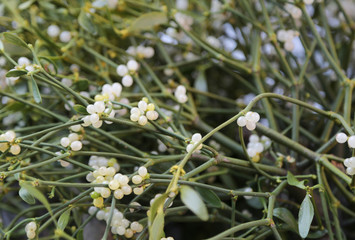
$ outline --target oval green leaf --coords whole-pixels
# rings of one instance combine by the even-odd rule
[[[26,182],[22,182],[21,184],[20,182],[20,186],[28,191],[28,193],[32,195],[34,197],[41,202],[51,215],[52,215],[51,209],[49,204],[45,196],[37,189],[30,184],[31,183]]]
[[[27,48],[28,49],[30,49],[26,43],[20,38],[14,34],[8,32],[4,32],[6,33],[3,33],[6,40],[7,41],[15,45]]]
[[[314,215],[314,208],[310,198],[308,194],[307,193],[301,205],[299,213],[298,226],[299,233],[302,238],[306,238],[309,232],[310,228]]]
[[[70,217],[71,212],[71,208],[68,209],[59,217],[58,222],[58,228],[62,230],[64,230],[68,224]]]
[[[192,188],[186,185],[182,186],[180,190],[181,192],[181,199],[184,204],[196,215],[202,220],[205,221],[209,220],[208,219],[208,214],[207,209],[199,194]]]
[[[7,72],[6,77],[17,77],[27,74],[27,72],[23,70],[11,70]]]
[[[79,104],[77,104],[73,106],[73,108],[76,112],[80,114],[87,115],[88,113],[85,107]]]
[[[150,12],[145,14],[144,14],[139,17],[132,22],[128,29],[131,32],[138,32],[152,29],[154,27],[162,24],[167,23],[168,19],[165,12]]]
[[[85,30],[94,35],[97,34],[97,30],[95,25],[93,23],[90,17],[86,14],[84,10],[81,10],[80,15],[79,13],[78,21],[81,27]]]
[[[22,199],[27,203],[33,205],[31,204],[35,204],[35,198],[28,192],[26,188],[21,187],[19,191],[19,195],[21,198]]]
[[[292,214],[288,209],[284,208],[275,208],[273,212],[273,216],[277,217],[278,218],[287,224],[291,229],[297,233],[298,233],[298,229],[297,222],[293,215]]]
[[[203,200],[207,203],[212,205],[213,207],[220,208],[222,207],[222,205],[221,201],[217,195],[211,190],[203,188],[196,187],[196,189],[201,196]]]

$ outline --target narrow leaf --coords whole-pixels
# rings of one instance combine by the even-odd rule
[[[299,233],[302,238],[306,238],[309,232],[311,224],[313,219],[314,213],[314,209],[310,198],[308,194],[307,193],[301,205],[299,213],[298,225]]]
[[[288,172],[287,176],[287,180],[288,184],[302,189],[305,189],[305,184],[304,186],[305,180],[301,181],[297,180],[297,178],[290,172]]]
[[[149,30],[158,25],[160,25],[166,23],[167,23],[168,19],[165,12],[150,12],[145,14],[144,14],[134,20],[128,29],[131,32],[137,32],[147,30]]]
[[[152,225],[150,233],[149,240],[152,240],[161,239],[163,235],[164,225],[164,215],[163,211],[160,211],[155,218]]]
[[[71,208],[68,209],[59,217],[58,222],[58,228],[62,230],[64,230],[66,227],[69,221],[71,212]]]
[[[221,201],[217,195],[211,190],[203,188],[196,187],[196,189],[201,196],[202,198],[205,202],[210,204],[215,207],[220,208],[222,207],[222,205]]]
[[[188,186],[185,185],[181,187],[181,199],[184,204],[196,215],[197,215],[201,220],[206,221],[208,220],[208,214],[207,209],[199,194],[192,188]]]
[[[27,72],[23,70],[11,70],[7,72],[6,77],[17,77],[27,74]]]
[[[7,41],[15,45],[27,48],[28,49],[29,49],[28,45],[20,38],[14,34],[8,32],[4,32],[6,33],[3,33],[6,40]]]
[[[0,51],[3,51],[4,50],[4,46],[1,40],[0,41]]]
[[[76,112],[80,114],[87,115],[88,113],[85,107],[81,105],[77,104],[73,106],[73,108]]]
[[[297,233],[298,233],[298,229],[297,222],[293,215],[292,214],[288,209],[284,208],[275,208],[273,212],[273,216],[277,217],[278,218],[287,224],[291,229]]]
[[[41,103],[42,101],[41,95],[37,84],[32,75],[31,74],[31,79],[32,83],[31,81],[32,86],[33,96],[36,103]]]
[[[149,213],[148,218],[149,223],[152,223],[154,220],[156,215],[159,208],[163,206],[165,201],[167,198],[167,194],[165,193],[154,200],[153,204],[151,205]]]
[[[31,204],[35,204],[35,198],[28,192],[26,188],[21,187],[19,191],[19,196],[27,203],[33,205]]]
[[[97,34],[97,30],[90,17],[86,14],[84,10],[81,10],[80,15],[79,13],[78,21],[81,27],[83,28],[90,33],[94,35]]]

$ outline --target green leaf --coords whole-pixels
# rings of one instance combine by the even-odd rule
[[[37,84],[32,75],[31,74],[31,79],[32,83],[31,81],[32,86],[33,96],[36,103],[41,103],[42,101],[41,95]]]
[[[31,204],[35,204],[35,198],[28,192],[26,188],[21,187],[19,191],[19,196],[27,203],[33,205]]]
[[[273,212],[273,216],[277,217],[278,218],[287,224],[291,229],[297,233],[298,233],[298,229],[297,222],[293,215],[292,214],[288,209],[284,208],[275,208]]]
[[[18,7],[19,10],[24,10],[31,6],[35,1],[36,0],[28,0],[28,1],[21,3]]]
[[[83,235],[83,229],[80,229],[77,234],[76,239],[79,240],[84,240]]]
[[[151,205],[150,210],[148,215],[148,219],[150,223],[153,223],[154,220],[158,210],[160,208],[164,205],[164,203],[167,198],[167,194],[165,193],[154,200],[153,204]]]
[[[84,10],[81,10],[80,15],[79,13],[78,21],[81,27],[85,30],[94,35],[98,34],[97,33],[97,30],[95,25],[93,23],[91,18],[86,14]]]
[[[66,227],[69,221],[71,212],[71,208],[68,209],[59,217],[58,222],[58,228],[62,230],[64,230]]]
[[[28,49],[30,49],[26,43],[20,38],[14,34],[8,32],[4,32],[6,33],[3,33],[6,40],[7,41],[15,45],[27,48]]]
[[[128,31],[133,32],[138,32],[152,29],[154,27],[162,24],[167,23],[168,19],[165,12],[150,12],[145,14],[144,14],[139,17],[133,21],[131,25],[129,26]]]
[[[163,231],[164,229],[164,215],[163,211],[159,211],[153,222],[150,233],[149,240],[152,240],[161,239],[164,233]]]
[[[85,107],[81,105],[77,104],[73,106],[73,108],[76,112],[80,114],[87,115],[88,113]]]
[[[299,213],[298,225],[299,233],[302,238],[306,238],[309,232],[310,228],[313,218],[314,214],[314,210],[313,205],[310,198],[308,194],[307,193],[301,205]]]
[[[297,178],[290,172],[288,172],[287,176],[287,180],[288,184],[302,189],[305,189],[305,185],[304,184],[306,180],[301,181],[297,180]]]
[[[196,189],[201,196],[203,200],[207,203],[208,203],[217,208],[221,208],[222,206],[221,200],[219,198],[213,191],[208,189],[197,187],[196,188]]]
[[[17,77],[27,74],[27,71],[21,70],[11,70],[6,73],[6,77]]]
[[[314,232],[308,234],[307,238],[310,239],[317,239],[322,238],[326,234],[328,233],[327,229],[323,229],[325,230],[318,230]]]
[[[181,188],[181,199],[184,204],[196,215],[202,220],[205,221],[209,220],[208,219],[208,214],[207,209],[199,194],[192,188],[188,186],[184,185]]]
[[[31,183],[26,182],[22,182],[21,184],[20,182],[20,186],[28,191],[29,195],[30,194],[42,203],[44,206],[49,212],[52,215],[51,209],[49,204],[45,196],[37,189],[30,184]]]

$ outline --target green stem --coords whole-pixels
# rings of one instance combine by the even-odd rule
[[[242,230],[251,228],[257,226],[265,226],[270,225],[270,220],[268,219],[263,219],[261,220],[252,221],[250,222],[241,224],[237,226],[231,228],[213,237],[206,239],[209,240],[219,240],[224,238],[234,233]]]

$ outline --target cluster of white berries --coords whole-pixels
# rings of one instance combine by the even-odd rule
[[[132,179],[132,183],[138,185],[142,183],[145,179],[149,178],[149,175],[146,167],[142,166],[140,167],[139,167],[137,172],[138,174],[133,176]],[[133,189],[134,194],[138,195],[142,194],[144,190],[144,186],[138,186],[134,188]]]
[[[213,36],[208,36],[206,39],[207,42],[213,47],[218,49],[222,48],[222,45],[219,39]]]
[[[247,129],[251,131],[255,129],[256,128],[256,124],[260,119],[260,115],[256,112],[255,112],[250,111],[246,113],[245,116],[242,116],[237,119],[237,123],[239,127],[244,127],[245,125]]]
[[[302,13],[301,9],[294,5],[295,4],[290,4],[288,3],[286,4],[285,5],[285,10],[295,19],[300,19],[302,15]]]
[[[186,89],[183,85],[179,85],[176,89],[174,94],[177,99],[179,103],[183,103],[187,102],[188,98],[186,94]]]
[[[34,239],[36,236],[37,224],[33,221],[29,222],[25,227],[25,231],[28,239]]]
[[[151,58],[153,57],[155,53],[154,48],[150,47],[151,46],[146,47],[142,45],[140,45],[136,47],[132,46],[131,46],[125,51],[129,54],[133,56],[137,56],[139,58]]]
[[[145,96],[142,100],[138,102],[138,107],[135,107],[131,109],[130,114],[131,114],[130,117],[131,121],[138,122],[138,124],[143,126],[147,124],[148,120],[154,121],[154,120],[158,119],[159,115],[158,112],[155,111],[155,106],[153,103],[149,103],[148,99]]]
[[[202,138],[201,134],[200,133],[196,133],[192,135],[190,143],[186,146],[186,150],[187,152],[191,152],[192,150],[195,146]],[[195,150],[194,152],[198,153],[201,148],[202,150],[202,144],[200,144]]]
[[[47,29],[47,33],[50,37],[55,38],[59,36],[60,41],[66,43],[70,41],[72,36],[71,37],[71,33],[68,31],[63,31],[61,32],[60,28],[56,25],[50,25]]]
[[[354,149],[355,147],[355,135],[348,137],[345,133],[341,132],[339,132],[336,136],[336,141],[339,143],[343,143],[348,142],[348,147]],[[352,158],[347,158],[344,160],[344,164],[346,168],[347,166],[346,173],[349,175],[355,175],[355,157],[350,157]]]
[[[116,71],[118,75],[122,77],[122,85],[126,87],[128,87],[132,86],[133,82],[133,80],[132,75],[136,73],[137,72],[139,68],[139,64],[137,61],[133,60],[129,60],[126,65],[124,65],[122,64],[117,66]]]
[[[294,45],[293,40],[295,37],[299,36],[299,32],[294,30],[288,30],[280,29],[277,33],[277,37],[278,41],[283,42],[284,44],[284,49],[287,51],[291,51],[294,49]]]
[[[346,173],[349,175],[355,175],[355,157],[350,157],[352,158],[347,158],[344,160],[344,164],[346,168]]]
[[[61,138],[60,143],[63,147],[67,148],[68,146],[73,151],[77,151],[81,150],[82,146],[82,142],[79,140],[83,137],[75,133],[71,133],[67,136],[69,137],[65,137]]]
[[[268,137],[264,136],[263,135],[260,139],[258,135],[254,134],[251,134],[249,138],[249,142],[247,146],[247,152],[250,157],[255,161],[257,162],[260,158],[259,154],[261,153],[271,145],[271,141]]]
[[[193,17],[192,17],[180,12],[177,12],[174,17],[176,21],[177,22],[186,30],[190,30],[191,27],[193,23]]]
[[[113,212],[111,223],[111,230],[112,234],[117,234],[123,236],[123,235],[127,238],[132,238],[135,233],[140,233],[143,229],[143,225],[136,221],[131,222],[127,219],[124,216],[122,212],[115,208]],[[93,206],[88,209],[88,213],[93,216],[96,212],[96,218],[99,220],[105,220],[107,224],[109,220],[110,212],[111,208],[109,207],[99,210],[95,207],[94,208]]]
[[[10,130],[0,135],[0,141],[8,141],[6,142],[0,142],[0,151],[3,152],[4,152],[9,149],[10,153],[11,153],[14,155],[18,155],[21,151],[21,147],[16,143],[15,142],[16,138],[16,134],[14,131]]]
[[[119,83],[113,83],[112,85],[108,84],[103,85],[101,95],[96,95],[95,98],[96,101],[101,101],[108,100],[113,101],[119,98],[121,94],[122,90],[122,85]]]
[[[96,128],[100,128],[102,126],[103,122],[100,118],[102,116],[107,116],[111,118],[113,118],[115,114],[115,112],[112,108],[112,104],[109,102],[107,102],[107,108],[104,101],[97,101],[93,104],[88,105],[86,109],[87,111],[90,115],[88,115],[84,117],[83,118],[84,124],[83,122],[82,126],[86,127],[91,125]],[[107,121],[105,121],[105,123],[110,124],[113,122]]]
[[[339,132],[336,136],[336,140],[337,142],[342,144],[343,143],[348,142],[348,144],[349,148],[353,148],[354,150],[355,146],[355,135],[353,136],[348,137],[345,133],[341,132]]]
[[[93,201],[94,206],[99,207],[99,208],[103,207],[103,198],[108,198],[111,194],[112,189],[115,199],[122,199],[126,195],[130,195],[132,192],[132,188],[128,185],[129,181],[129,177],[120,173],[116,173],[119,171],[119,165],[115,165],[115,159],[111,159],[107,162],[99,159],[94,158],[89,164],[96,164],[92,167],[96,169],[91,173],[88,174],[86,178],[89,182],[107,184],[109,187],[95,187],[93,193],[92,191],[91,196],[94,200]]]

